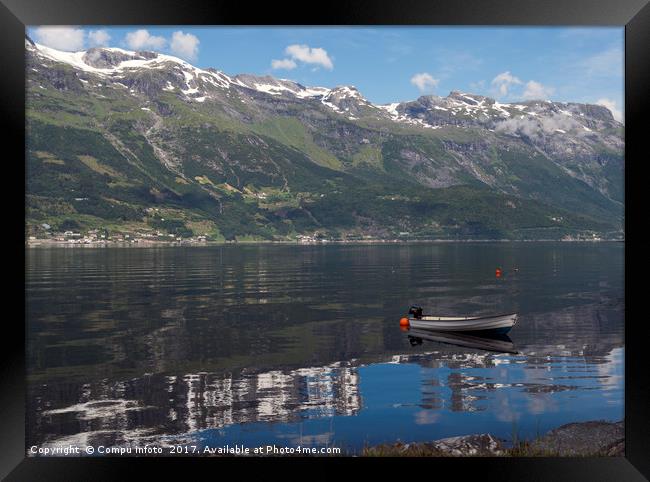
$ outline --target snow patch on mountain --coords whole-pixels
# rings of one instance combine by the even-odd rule
[[[355,86],[319,87],[306,87],[294,81],[266,76],[242,74],[233,77],[214,69],[201,69],[179,58],[154,52],[137,52],[116,48],[93,48],[86,51],[64,52],[38,44],[32,44],[26,40],[26,49],[45,59],[67,64],[84,73],[99,76],[103,83],[91,82],[91,77],[79,78],[88,87],[106,85],[129,89],[131,93],[144,92],[152,88],[151,82],[144,86],[130,76],[142,70],[161,71],[169,75],[169,80],[161,79],[153,88],[180,93],[189,101],[202,102],[218,95],[214,89],[222,89],[246,96],[253,92],[279,98],[312,100],[318,102],[335,113],[353,120],[366,116],[383,117],[394,122],[435,129],[445,125],[463,126],[477,125],[496,132],[514,135],[550,134],[560,131],[590,133],[598,122],[615,122],[606,107],[581,104],[568,104],[539,101],[507,104],[488,97],[453,90],[447,97],[423,96],[414,101],[377,105],[365,99]]]
[[[392,103],[384,105],[377,105],[376,107],[387,112],[391,117],[391,118],[396,119],[399,117],[399,112],[398,114],[397,107],[401,104],[398,102],[394,103]]]

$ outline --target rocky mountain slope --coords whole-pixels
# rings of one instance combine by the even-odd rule
[[[249,75],[232,76],[211,68],[202,70],[180,59],[153,52],[131,52],[115,48],[96,48],[74,53],[59,51],[27,41],[27,164],[28,230],[40,236],[46,224],[50,230],[101,228],[188,236],[202,234],[212,239],[290,239],[299,234],[318,234],[329,237],[394,237],[407,232],[412,236],[439,238],[557,238],[577,232],[619,237],[623,220],[623,127],[606,108],[595,105],[539,101],[505,104],[480,95],[452,92],[446,97],[424,96],[410,102],[374,105],[352,86],[306,87],[293,81]]]

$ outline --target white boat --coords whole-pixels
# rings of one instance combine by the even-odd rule
[[[413,306],[409,312],[408,324],[410,328],[419,329],[426,329],[444,332],[486,332],[504,334],[508,332],[518,322],[518,315],[514,313],[487,316],[467,317],[437,316],[422,314],[421,308]]]

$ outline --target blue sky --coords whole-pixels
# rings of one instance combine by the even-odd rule
[[[159,51],[181,57],[200,67],[213,67],[229,74],[247,73],[288,78],[309,86],[355,85],[372,103],[387,103],[414,99],[423,94],[447,95],[452,89],[491,96],[504,103],[532,98],[605,104],[620,119],[623,104],[624,64],[624,29],[619,27],[580,28],[571,27],[309,27],[169,27],[131,26],[127,27],[73,27],[29,27],[28,34],[37,42],[64,50],[82,50],[94,45]]]

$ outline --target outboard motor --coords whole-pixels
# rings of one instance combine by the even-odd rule
[[[410,308],[408,313],[409,315],[413,315],[414,318],[418,319],[422,318],[423,312],[422,308],[419,306],[415,306],[415,305]]]

